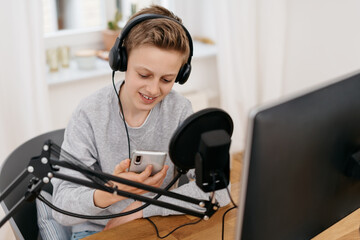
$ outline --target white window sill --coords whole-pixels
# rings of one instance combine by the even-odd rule
[[[83,80],[91,78],[101,77],[109,75],[110,77],[111,73],[111,69],[107,61],[97,58],[96,61],[96,65],[94,69],[84,70],[79,69],[75,60],[71,60],[70,62],[70,66],[67,68],[61,68],[56,72],[50,72],[48,69],[47,77],[47,81],[49,85],[53,85],[65,83],[75,81]]]
[[[108,62],[100,59],[96,59],[96,68],[89,70],[82,70],[78,69],[77,64],[74,60],[71,60],[69,68],[60,68],[57,72],[53,72],[47,71],[47,81],[49,85],[53,85],[88,79],[107,76],[111,76],[111,69],[109,66]],[[194,49],[193,60],[199,60],[202,58],[212,57],[216,56],[217,52],[216,45],[212,45],[200,43],[201,42],[194,41]]]

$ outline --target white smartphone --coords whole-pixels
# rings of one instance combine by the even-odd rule
[[[146,151],[134,151],[132,155],[131,163],[130,164],[129,171],[140,173],[140,172],[144,171],[148,164],[153,166],[151,175],[153,175],[159,172],[163,168],[167,154],[166,152]]]

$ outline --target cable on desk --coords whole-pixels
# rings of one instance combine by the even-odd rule
[[[224,231],[225,225],[224,227],[225,221],[225,217],[227,213],[234,209],[238,207],[235,203],[232,198],[229,190],[227,186],[226,188],[227,192],[230,199],[233,205],[234,206],[227,210],[226,210],[224,214],[223,213],[222,222],[222,240],[224,240]],[[226,183],[226,179],[224,175],[222,174],[221,174],[223,178],[223,179]]]
[[[230,209],[226,210],[227,211],[223,214],[222,221],[222,240],[224,240],[224,231],[225,225],[224,227],[225,218],[226,214],[232,210],[238,207],[236,206],[231,207]]]
[[[177,230],[181,228],[189,225],[193,225],[199,223],[202,219],[203,218],[199,218],[197,221],[184,224],[177,227],[164,236],[160,236],[159,233],[158,229],[155,223],[149,218],[144,218],[147,220],[154,226],[156,233],[158,238],[163,239],[167,237],[173,233]]]
[[[177,227],[164,236],[160,236],[158,229],[155,223],[149,218],[144,218],[147,220],[154,226],[156,233],[158,238],[163,239],[167,237],[177,230],[185,226],[192,225],[199,223],[202,219],[201,218],[195,222],[187,223]],[[222,219],[222,240],[224,240],[224,230],[225,226],[224,226],[226,214],[232,210],[238,207],[232,198],[232,197],[228,188],[227,186],[226,188],[225,188],[232,204],[233,204],[233,207],[230,208],[224,212]],[[221,175],[225,183],[227,182],[225,177],[223,173],[219,172],[216,173],[220,175]],[[213,183],[215,183],[215,174],[211,174],[213,178]],[[228,186],[228,184],[225,185]]]
[[[184,224],[177,227],[164,236],[160,236],[158,229],[155,223],[149,218],[144,218],[147,220],[152,224],[155,229],[156,233],[158,238],[163,239],[167,237],[177,230],[181,228],[189,225],[193,225],[198,223],[203,219],[201,218],[198,220],[197,221]],[[213,187],[215,190],[215,182],[214,180],[213,182]],[[213,178],[213,181],[215,176],[215,174],[212,174]]]

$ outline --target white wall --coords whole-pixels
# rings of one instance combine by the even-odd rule
[[[295,0],[289,0],[287,7],[287,23],[284,58],[284,78],[285,80],[284,93],[289,93],[303,89],[356,70],[360,69],[360,16],[359,12],[360,8],[360,1],[356,0],[345,0],[341,1],[335,0],[303,0],[299,1]]]
[[[280,96],[287,95],[308,89],[353,71],[360,69],[360,21],[360,0],[347,0],[343,1],[333,0],[270,0],[258,0],[257,26],[258,64],[258,99],[260,104],[276,99]]]
[[[360,14],[358,14],[360,2],[356,0],[300,0],[244,0],[238,1],[224,1],[218,10],[220,17],[216,20],[218,28],[218,35],[219,77],[222,107],[230,113],[235,123],[232,145],[238,150],[244,149],[248,111],[257,105],[267,103],[304,90],[311,89],[315,86],[356,70],[360,68],[359,54],[360,48],[359,36]]]
[[[49,87],[49,97],[51,112],[52,125],[54,129],[65,128],[70,119],[72,113],[75,109],[81,100],[93,93],[97,90],[107,85],[111,84],[111,72],[108,77],[94,78],[84,79],[76,81],[62,83],[51,85]]]
[[[215,21],[217,21],[216,16],[216,4],[221,4],[221,1],[211,0],[182,0],[180,1],[170,1],[170,6],[172,11],[182,19],[184,24],[193,37],[205,37],[209,38],[213,40],[216,39],[216,34]]]

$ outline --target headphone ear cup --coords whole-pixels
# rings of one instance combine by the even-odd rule
[[[120,58],[118,50],[116,46],[113,46],[110,51],[109,54],[109,64],[112,70],[114,71],[118,71],[119,69]]]
[[[187,63],[183,65],[180,69],[176,79],[175,82],[177,82],[182,85],[183,84],[187,81],[190,75],[191,71],[191,65],[188,63]]]
[[[120,59],[119,60],[119,70],[123,72],[127,70],[127,55],[126,48],[123,46],[121,46],[119,52]]]

